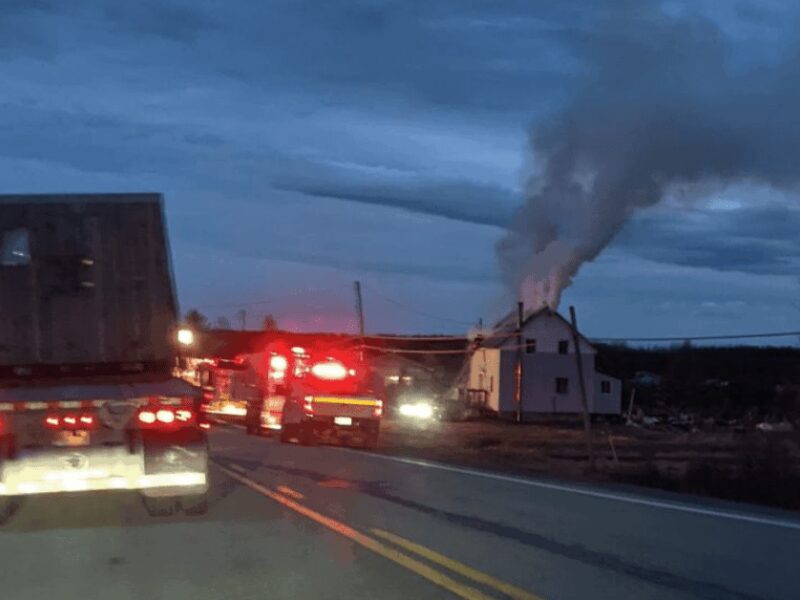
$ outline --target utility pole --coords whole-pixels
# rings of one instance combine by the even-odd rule
[[[592,472],[595,468],[595,463],[591,432],[591,425],[589,413],[583,369],[583,365],[580,350],[580,336],[578,330],[576,314],[574,306],[569,307],[571,320],[573,344],[574,345],[581,398],[584,428],[586,439],[587,451],[589,462],[589,468]]]
[[[237,316],[239,317],[241,324],[241,329],[243,332],[246,328],[246,309],[242,309],[238,312]]]
[[[359,328],[360,344],[361,344],[360,355],[360,359],[363,360],[363,350],[365,330],[361,286],[360,281],[354,281],[355,304]]]
[[[523,337],[524,305],[521,300],[517,305],[517,329],[516,342],[517,348],[516,350],[515,379],[515,421],[521,424],[523,412],[522,409],[523,387]]]

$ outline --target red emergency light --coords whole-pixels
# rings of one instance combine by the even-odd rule
[[[330,381],[339,381],[344,379],[348,376],[349,371],[345,365],[336,360],[330,359],[322,362],[318,362],[313,365],[310,370],[312,375],[320,379]]]

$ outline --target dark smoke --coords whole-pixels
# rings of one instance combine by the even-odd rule
[[[744,68],[733,46],[712,21],[696,16],[667,16],[654,4],[636,1],[616,13],[589,34],[577,35],[574,44],[583,64],[574,92],[561,109],[532,129],[531,142],[539,172],[528,181],[525,200],[506,236],[498,244],[498,256],[508,284],[533,308],[545,302],[556,309],[562,293],[583,264],[596,258],[637,210],[659,203],[673,188],[707,190],[709,184],[724,186],[747,180],[783,189],[795,189],[800,179],[800,62],[795,46],[785,60]]]

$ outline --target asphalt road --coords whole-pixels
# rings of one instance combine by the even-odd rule
[[[392,598],[651,599],[684,598],[735,599],[800,597],[800,516],[687,498],[525,480],[335,448],[282,445],[268,439],[247,437],[239,429],[218,429],[211,436],[213,463],[210,513],[202,517],[148,517],[135,494],[124,492],[90,496],[52,496],[29,499],[11,523],[0,530],[0,577],[5,597],[19,599],[103,598],[107,599]]]

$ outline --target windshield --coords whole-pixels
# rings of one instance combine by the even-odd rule
[[[7,599],[232,599],[796,600],[800,593],[800,3],[787,0],[226,0],[0,0],[0,580]]]

